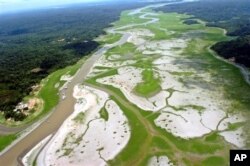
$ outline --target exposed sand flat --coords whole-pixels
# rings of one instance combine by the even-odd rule
[[[139,73],[140,75],[142,71],[142,69],[136,68],[132,66],[124,66],[126,67],[122,67],[118,69],[118,74],[120,75],[125,74],[129,74],[133,72],[136,72],[133,74],[132,75],[136,76],[136,78],[139,77]],[[138,75],[136,75],[137,73]],[[140,80],[141,82],[141,79]]]
[[[161,55],[161,57],[153,61],[153,69],[161,81],[161,85],[162,91],[150,98],[141,97],[136,95],[133,91],[137,84],[142,83],[142,77],[141,75],[142,69],[138,69],[134,67],[120,67],[121,65],[104,58],[100,60],[100,65],[105,65],[118,67],[118,74],[118,75],[97,79],[97,82],[108,85],[110,85],[121,90],[122,92],[129,101],[145,111],[158,111],[165,107],[166,107],[161,114],[155,121],[156,125],[162,128],[176,136],[187,139],[198,137],[201,137],[213,131],[221,131],[227,129],[230,123],[242,122],[243,121],[237,114],[235,118],[227,115],[227,110],[229,107],[229,102],[221,100],[223,97],[221,93],[217,93],[221,90],[220,87],[213,87],[209,86],[211,81],[211,75],[208,73],[199,73],[195,70],[177,62],[190,63],[187,59],[182,59],[181,50],[187,46],[188,40],[180,39],[153,41],[147,39],[154,36],[150,32],[143,29],[136,29],[131,31],[131,36],[128,41],[136,45],[138,51],[145,55]],[[230,131],[230,133],[224,133],[225,140],[236,145],[242,145],[232,136],[242,131]],[[167,90],[172,88],[174,91],[171,97],[169,93],[163,90]],[[176,111],[171,108],[182,109],[182,111]],[[183,78],[187,83],[181,81]],[[123,61],[124,64],[129,61]],[[166,99],[167,101],[169,105],[166,105]],[[197,78],[194,80],[193,75]],[[113,58],[117,58],[115,54]]]
[[[134,44],[135,45],[140,45],[146,42],[145,41],[143,38],[141,38],[138,37],[137,39],[137,36],[131,36],[128,41],[129,42]]]
[[[138,60],[128,60],[120,61],[123,55],[115,52],[102,56],[93,67],[88,77],[94,76],[107,70],[99,67],[109,67],[117,69],[119,74],[97,79],[96,81],[102,84],[110,85],[120,90],[130,102],[136,105],[143,110],[152,112],[161,111],[160,115],[154,121],[157,126],[164,129],[175,136],[187,139],[201,137],[214,131],[219,131],[220,135],[227,141],[239,147],[244,147],[244,140],[242,136],[243,130],[240,128],[234,131],[228,131],[229,124],[245,121],[237,115],[231,115],[227,114],[228,103],[220,100],[224,96],[217,94],[220,89],[216,89],[204,88],[203,82],[211,82],[209,73],[200,73],[183,65],[190,62],[181,56],[181,51],[187,46],[188,40],[180,39],[163,40],[159,41],[149,40],[155,36],[149,29],[133,29],[122,31],[126,26],[116,29],[120,29],[119,34],[128,34],[127,42],[133,43],[142,54],[147,55],[159,55],[161,57],[153,61],[152,68],[155,77],[160,78],[161,82],[162,91],[149,98],[136,95],[134,89],[138,84],[143,82],[142,73],[144,69],[134,67],[129,65],[136,63]],[[128,143],[130,136],[130,130],[128,121],[119,107],[114,101],[110,100],[107,93],[84,86],[76,86],[74,92],[74,96],[77,100],[74,113],[66,120],[62,126],[49,143],[38,157],[38,165],[107,165],[106,161],[112,160]],[[155,156],[150,159],[148,165],[157,166],[166,166],[173,165],[167,156]],[[149,19],[158,15],[145,13],[139,17],[145,19]],[[108,115],[107,119],[103,118],[100,113],[104,108]],[[148,23],[158,22],[158,18],[153,18]],[[66,76],[62,79],[68,81],[71,79]],[[106,32],[115,33],[114,29]],[[193,74],[197,76],[193,82]],[[172,95],[168,90],[173,89]],[[127,25],[128,28],[135,25]]]
[[[176,60],[176,57],[170,56],[161,56],[161,57],[157,59],[152,63],[157,66],[163,64],[167,64],[168,65],[174,63],[172,62]],[[166,66],[165,68],[162,69],[167,70]]]
[[[164,56],[154,61],[155,69],[157,72],[157,69],[162,82],[161,85],[163,89],[167,89],[172,88],[176,90],[168,100],[168,104],[177,108],[184,108],[184,111],[177,111],[166,113],[162,113],[155,121],[156,125],[166,129],[169,132],[176,136],[184,138],[189,138],[200,137],[213,131],[217,130],[219,131],[228,129],[229,125],[240,122],[244,122],[246,120],[240,115],[233,115],[227,114],[228,102],[221,100],[224,97],[219,93],[220,89],[215,87],[213,89],[209,88],[202,88],[203,84],[190,84],[186,87],[181,81],[180,83],[179,78],[188,78],[184,73],[190,73],[192,77],[192,73],[199,77],[199,79],[209,84],[211,80],[211,75],[208,73],[198,73],[192,69],[186,69],[174,63],[179,59],[179,54],[172,51],[171,56]],[[239,147],[244,147],[244,139],[240,139],[238,135],[243,134],[241,129],[236,131],[223,132],[223,137],[225,137],[225,140]],[[191,109],[192,107],[201,109],[202,110]],[[172,74],[176,73],[176,75]]]
[[[162,56],[154,61],[153,63],[154,67],[161,71],[174,72],[191,72],[196,74],[198,72],[191,68],[188,68],[178,63],[178,60],[183,60],[183,58],[175,51],[168,51],[166,52],[171,52],[171,55],[164,55],[164,51],[160,54],[164,56]],[[209,75],[208,73],[204,73],[203,76],[205,79],[207,75]]]
[[[187,88],[185,87],[181,89],[177,89],[181,91],[181,92],[178,91],[174,92],[170,99],[168,100],[169,104],[169,105],[177,107],[183,107],[191,105],[199,106],[204,108],[208,110],[218,111],[221,110],[226,110],[227,105],[225,102],[220,103],[218,102],[219,96],[218,94],[212,93],[208,90],[210,89],[207,90],[193,86],[192,88],[188,87]],[[217,97],[218,95],[218,99]]]
[[[245,122],[247,119],[240,114],[228,114],[225,119],[222,120],[218,127],[218,130],[222,131],[228,129],[229,125],[232,124],[236,123]]]
[[[66,157],[59,160],[58,157],[63,155],[66,151],[65,148],[69,147],[70,149],[75,148],[73,147],[78,145],[76,144],[71,144],[67,141],[66,137],[67,139],[71,135],[76,138],[80,136],[87,128],[86,123],[78,123],[74,120],[81,112],[85,114],[84,119],[87,122],[98,117],[98,113],[100,109],[104,106],[105,101],[108,99],[108,95],[106,93],[92,89],[87,87],[79,86],[75,86],[73,96],[77,99],[77,103],[75,105],[75,110],[71,116],[66,120],[52,139],[49,143],[40,154],[38,158],[38,165],[61,165],[67,161],[69,160]],[[98,98],[97,99],[96,93],[98,94]],[[96,92],[94,93],[90,92],[92,91]],[[65,146],[64,148],[62,147]]]
[[[131,34],[130,39],[129,37],[128,42],[132,43],[137,46],[144,44],[146,42],[145,38],[148,37],[153,37],[155,36],[154,33],[153,34],[150,30],[146,29],[131,29],[126,32],[129,32]]]
[[[152,157],[148,163],[148,166],[174,166],[172,162],[169,160],[167,156],[158,156],[160,157],[155,156],[153,157]]]
[[[74,82],[73,84],[70,83],[71,77],[66,75],[60,79],[67,82],[69,87],[83,81],[90,68],[92,72],[89,77],[108,70],[104,69],[92,68],[93,61],[97,60],[99,56],[103,55],[94,66],[107,67],[118,69],[118,75],[97,79],[100,83],[111,85],[120,89],[127,99],[141,108],[146,111],[152,111],[164,110],[155,121],[157,125],[176,136],[188,139],[196,137],[200,137],[207,133],[216,130],[229,142],[239,147],[244,147],[243,129],[240,128],[230,131],[230,124],[239,125],[233,123],[245,122],[244,118],[236,114],[232,115],[227,113],[228,107],[227,101],[220,95],[221,89],[208,89],[204,88],[203,83],[211,81],[209,73],[199,73],[191,69],[187,63],[197,63],[185,59],[185,56],[180,54],[181,50],[187,46],[188,40],[176,39],[157,41],[149,39],[154,36],[150,30],[144,29],[133,29],[130,34],[127,28],[131,28],[137,25],[145,25],[159,21],[156,14],[144,12],[140,9],[134,12],[141,12],[140,18],[145,19],[145,23],[139,24],[131,24],[116,29],[112,28],[106,32],[111,33],[118,33],[123,35],[122,39],[118,42],[106,45],[95,53],[91,59],[81,70],[83,71]],[[68,93],[65,104],[60,105],[59,111],[64,113],[73,108],[74,103],[74,112],[65,122],[39,156],[38,161],[38,165],[105,165],[107,160],[112,160],[126,145],[130,136],[130,131],[127,119],[114,101],[110,100],[108,94],[85,86],[76,86],[74,92],[74,96],[77,100],[76,104],[72,98],[69,102],[67,99],[71,97],[72,88],[65,89],[71,89]],[[139,46],[137,50],[142,52],[151,64],[151,57],[163,56],[154,61],[152,65],[152,69],[155,75],[161,79],[161,86],[163,90],[154,96],[149,98],[138,96],[133,92],[134,88],[137,84],[142,82],[141,69],[123,66],[134,64],[138,60],[125,60],[115,61],[123,57],[117,53],[106,56],[105,54],[110,48],[123,45],[127,41]],[[56,131],[58,127],[52,128],[60,124],[62,120],[58,121],[53,121],[49,127],[44,127],[31,134],[12,151],[15,159],[25,148],[40,141],[40,139]],[[166,156],[155,157],[152,158],[152,165],[173,165]],[[108,121],[104,120],[100,114],[100,110],[105,107],[108,115]],[[9,163],[8,160],[12,158],[10,152],[7,157],[3,156],[4,163]],[[165,91],[170,88],[176,90],[171,97],[169,92]],[[189,77],[189,74],[185,75],[185,72],[192,72],[196,77]],[[56,120],[61,115],[55,113]],[[39,134],[39,138],[28,139],[31,137],[35,137]],[[149,63],[147,68],[151,68]],[[217,92],[218,94],[211,92],[212,91]],[[22,151],[18,150],[19,146]],[[171,108],[178,108],[175,110]]]
[[[176,79],[178,78],[174,78],[176,77],[172,75],[167,71],[158,71],[159,75],[159,77],[161,80],[161,88],[164,90],[172,88],[173,89],[183,89],[184,87],[185,86]]]
[[[63,75],[62,77],[61,75],[60,81],[64,81],[66,82],[62,85],[64,86],[59,87],[61,88],[58,90],[62,92],[62,98],[64,99],[66,97],[63,92],[62,91],[66,89],[67,89],[69,81],[70,83],[73,78],[73,76],[69,75]],[[58,88],[60,84],[58,82],[55,86],[55,88]]]
[[[118,71],[119,75],[116,75],[99,79],[97,79],[97,82],[108,85],[110,85],[121,90],[122,92],[126,97],[129,101],[135,104],[140,108],[144,110],[154,111],[158,111],[166,106],[166,98],[168,98],[170,94],[168,93],[170,92],[162,91],[153,96],[149,98],[142,97],[135,94],[133,91],[137,84],[141,83],[143,81],[141,75],[142,69],[140,69],[133,67],[123,67],[118,69]]]
[[[107,59],[111,61],[116,60],[121,58],[123,56],[116,54],[115,54],[108,56],[108,58]]]
[[[225,131],[220,133],[221,137],[222,135],[226,141],[229,142],[234,145],[238,147],[239,148],[243,148],[245,147],[245,143],[246,141],[243,134],[244,133],[243,128],[240,128],[234,131]]]
[[[182,69],[177,65],[173,63],[175,62],[171,62],[169,63],[165,63],[164,65],[164,63],[156,65],[155,66],[154,64],[155,68],[159,69],[159,71],[174,72],[182,72],[184,71],[182,67]],[[191,70],[185,70],[188,71],[193,71]]]
[[[155,51],[159,50],[164,51],[171,51],[173,49],[177,49],[175,48],[181,49],[186,47],[186,45],[187,41],[183,39],[176,39],[172,40],[168,40],[154,41],[146,42],[146,43],[142,45],[137,48],[138,51],[146,51],[144,50]],[[169,55],[171,55],[171,52],[169,52]]]
[[[196,137],[200,137],[210,132],[212,131],[210,130],[204,126],[201,122],[201,118],[200,114],[196,111],[191,109],[184,111],[176,111],[170,108],[166,108],[160,116],[155,120],[155,124],[176,136],[187,139]]]
[[[123,89],[129,92],[131,92],[137,84],[143,82],[141,74],[142,70],[142,69],[137,68],[133,67],[123,67],[118,69],[118,75],[111,76],[99,79],[97,79],[97,83],[98,82],[105,84],[111,85],[115,87]]]
[[[102,69],[94,68],[90,71],[92,72],[88,74],[88,77],[93,77],[101,73],[108,71],[108,69]]]
[[[187,109],[187,107],[185,111],[176,111],[170,108],[162,109],[162,112],[159,117],[155,120],[155,124],[176,136],[186,139],[200,137],[213,131],[221,131],[220,133],[225,139],[227,141],[239,147],[240,148],[244,147],[244,138],[240,137],[243,133],[243,129],[238,129],[234,131],[222,131],[222,130],[228,129],[228,125],[229,123],[233,124],[239,122],[243,122],[246,120],[240,115],[227,115],[222,111],[203,110],[200,114],[197,110]]]
[[[106,108],[109,115],[108,121],[103,120],[105,119],[100,119],[92,122],[85,136],[84,135],[84,139],[86,143],[82,144],[85,146],[83,150],[87,153],[84,157],[83,155],[85,161],[82,162],[83,165],[88,165],[88,163],[94,165],[95,161],[95,160],[100,159],[100,157],[107,161],[112,159],[125,147],[129,140],[130,135],[130,131],[127,120],[123,113],[114,101],[109,100],[106,104],[105,108]],[[93,154],[90,149],[96,149],[96,153],[97,153],[99,149],[100,153],[98,157],[99,158],[93,158],[91,162],[91,159]]]
[[[142,51],[142,54],[145,55],[156,55],[154,54],[159,55],[163,55],[163,51],[159,50],[146,50]],[[164,56],[165,54],[168,55],[170,54],[170,51],[164,51]]]
[[[136,61],[134,60],[120,61],[116,61],[114,62],[108,60],[108,58],[107,60],[105,56],[102,56],[95,64],[94,66],[99,66],[108,67],[112,67],[114,68],[123,66],[130,65],[136,63]]]
[[[120,108],[116,104],[116,103],[108,99],[108,95],[104,92],[87,87],[78,85],[74,90],[74,96],[77,100],[74,113],[66,120],[52,139],[40,154],[38,158],[38,165],[99,165],[105,165],[106,161],[114,158],[126,145],[130,136],[130,131],[127,120]],[[105,106],[108,113],[108,120],[106,121],[100,117],[100,109]]]
[[[217,130],[217,127],[221,120],[226,117],[226,113],[224,111],[218,110],[205,110],[207,111],[203,111],[201,115],[202,120],[201,120],[204,125],[205,126],[211,130]]]

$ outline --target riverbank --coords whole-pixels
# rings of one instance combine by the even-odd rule
[[[0,147],[1,152],[4,149],[6,150],[0,153],[2,154],[7,150],[6,147],[9,146],[8,148],[15,145],[16,143],[27,135],[36,128],[33,127],[35,126],[39,126],[42,122],[46,120],[50,114],[49,113],[58,103],[62,97],[60,93],[61,93],[61,87],[67,84],[68,84],[67,81],[60,79],[65,75],[70,75],[72,76],[76,74],[78,70],[84,62],[85,62],[86,58],[84,58],[81,60],[76,64],[57,71],[51,74],[41,82],[40,86],[39,84],[40,89],[39,91],[35,93],[34,92],[32,96],[25,97],[28,98],[38,98],[43,101],[43,105],[38,108],[36,108],[35,112],[29,116],[23,121],[19,122],[13,122],[4,120],[2,125],[0,127],[0,139],[2,139],[1,144],[1,149]]]
[[[57,162],[54,156],[61,157],[58,162],[71,164],[72,156],[77,165],[78,160],[87,162],[90,156],[92,163],[116,165],[145,165],[157,162],[157,157],[162,162],[178,165],[184,164],[189,165],[204,165],[204,163],[214,163],[214,158],[217,165],[226,165],[229,157],[227,153],[229,149],[247,147],[246,138],[242,136],[245,130],[245,124],[248,113],[250,95],[239,95],[243,92],[250,92],[250,87],[239,74],[240,72],[237,68],[215,58],[207,49],[216,42],[225,39],[222,29],[206,27],[202,24],[192,25],[184,25],[182,20],[191,16],[172,13],[155,13],[149,8],[123,12],[120,23],[114,24],[120,26],[111,28],[108,32],[122,34],[121,39],[112,44],[104,45],[85,62],[65,90],[65,99],[61,101],[47,121],[40,126],[0,157],[0,162],[9,165],[15,165],[15,161],[23,151],[27,151],[31,149],[44,138],[51,134],[55,134],[41,153],[37,154],[41,165]],[[102,134],[107,138],[114,139],[114,142],[98,138]],[[103,99],[108,95],[110,100],[104,105]],[[87,107],[95,110],[90,117]],[[141,21],[131,23],[133,17]],[[109,131],[105,128],[111,127],[113,133]],[[144,92],[140,87],[147,87]],[[151,85],[160,89],[150,88]],[[68,132],[63,132],[65,127]],[[80,86],[83,82],[86,86]],[[127,122],[121,124],[121,120]],[[111,124],[115,124],[115,130]],[[121,139],[126,136],[126,140]],[[98,130],[98,134],[94,134]]]
[[[156,13],[148,8],[123,12],[120,22],[114,23],[119,26],[107,31],[112,34],[119,33],[128,36],[124,43],[114,47],[106,50],[93,66],[85,81],[85,85],[99,91],[105,92],[119,107],[127,118],[131,133],[130,140],[121,152],[109,161],[102,155],[102,151],[111,146],[112,142],[96,148],[85,149],[84,147],[93,141],[85,141],[85,135],[76,139],[74,135],[82,131],[75,130],[69,134],[55,138],[39,158],[48,163],[44,154],[55,156],[59,155],[52,148],[54,144],[61,142],[62,138],[67,142],[60,147],[67,152],[62,158],[66,162],[70,162],[74,157],[74,164],[79,165],[78,160],[84,161],[87,156],[95,156],[97,161],[104,160],[100,164],[120,165],[146,165],[154,162],[157,157],[161,162],[172,163],[176,165],[203,165],[207,163],[214,163],[218,165],[226,165],[229,158],[227,152],[233,148],[248,148],[246,131],[249,103],[247,103],[250,94],[244,96],[240,95],[242,91],[248,92],[250,87],[239,74],[239,70],[233,66],[217,59],[208,51],[209,47],[218,41],[226,39],[224,31],[218,28],[207,27],[203,24],[187,25],[183,24],[183,20],[192,17],[173,13]],[[98,115],[111,118],[110,113],[103,107],[96,113],[98,120],[92,117],[93,123],[85,124],[84,133],[92,133],[96,128],[100,129]],[[80,152],[78,147],[71,146],[76,140],[85,150]],[[64,126],[71,126],[72,122],[65,121]],[[84,113],[84,119],[91,117]],[[99,145],[103,145],[103,141],[99,141]],[[95,155],[99,150],[99,157]],[[55,159],[51,162],[56,164]],[[143,20],[148,22],[142,24]],[[138,19],[138,23],[133,21]],[[151,86],[160,88],[151,88]],[[71,135],[68,139],[67,135]],[[63,147],[71,147],[66,149]]]

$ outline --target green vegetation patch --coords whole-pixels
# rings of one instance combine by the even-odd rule
[[[101,118],[105,120],[106,121],[108,121],[109,117],[108,111],[107,111],[105,107],[104,107],[100,110],[100,114]]]
[[[129,141],[127,145],[122,151],[114,160],[108,162],[113,165],[119,165],[122,163],[126,163],[130,161],[136,160],[137,156],[140,156],[141,152],[143,152],[146,145],[147,147],[149,143],[148,143],[147,137],[148,139],[148,134],[145,128],[145,127],[139,118],[140,117],[137,117],[133,110],[131,110],[124,105],[126,103],[121,104],[117,99],[111,96],[111,99],[115,101],[123,111],[125,115],[128,119],[129,121],[129,125],[131,129],[131,136]]]
[[[210,142],[215,142],[219,140],[220,138],[220,136],[216,133],[218,132],[213,132],[205,137],[205,141]]]
[[[156,59],[157,56],[151,56],[149,57],[144,58],[146,57],[140,57],[142,58],[138,59],[137,63],[133,64],[133,66],[144,69],[152,69],[153,66],[152,65],[153,60]]]
[[[168,148],[168,151],[171,151],[171,146],[168,144],[166,142],[163,138],[159,137],[154,137],[152,143],[152,147],[156,147],[163,150],[164,151],[166,151]]]
[[[136,48],[135,45],[134,45],[131,43],[126,43],[120,46],[115,47],[109,50],[107,54],[109,55],[116,54],[121,54],[119,55],[127,54],[135,52]]]
[[[104,38],[105,39],[101,39],[103,40],[99,42],[102,44],[112,44],[120,40],[122,36],[121,34],[107,34],[109,35],[105,35]]]
[[[193,19],[187,19],[183,21],[183,23],[188,25],[199,24],[199,22],[197,20]]]
[[[83,123],[85,119],[85,113],[81,112],[73,119],[73,120],[78,123]]]
[[[118,21],[112,24],[116,27],[119,27],[130,24],[137,23],[135,24],[140,23],[144,23],[145,21],[146,20],[142,19],[139,18],[140,14],[130,15],[129,16],[130,11],[126,11],[122,12],[121,16],[119,20],[120,21]]]
[[[142,72],[143,82],[138,84],[135,88],[134,91],[138,94],[144,96],[150,96],[155,93],[160,92],[161,88],[160,84],[160,80],[159,78],[155,78],[153,70],[147,69]]]
[[[70,66],[60,70],[58,70],[50,75],[49,76],[47,79],[45,79],[41,90],[40,91],[38,96],[43,99],[44,102],[44,106],[42,114],[44,114],[51,110],[56,106],[59,101],[58,91],[60,87],[55,87],[56,84],[61,82],[60,79],[64,74],[74,75],[83,63],[84,61],[83,59],[76,64],[72,66]],[[62,85],[63,83],[59,84]]]
[[[69,156],[73,151],[73,149],[71,148],[68,148],[64,149],[63,157],[64,156]]]
[[[18,136],[16,134],[13,134],[9,135],[4,135],[0,136],[0,151],[1,151],[13,142]]]
[[[237,123],[229,123],[228,128],[229,131],[233,131],[236,130],[244,125],[246,125],[246,123],[244,122],[241,122]]]
[[[220,166],[227,165],[227,163],[222,157],[214,156],[212,157],[210,157],[204,160],[202,163],[203,166]]]

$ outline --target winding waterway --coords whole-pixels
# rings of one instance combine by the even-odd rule
[[[145,9],[159,7],[165,5],[177,3],[181,3],[179,2],[174,2],[170,3],[152,5],[142,8],[133,10],[130,14],[143,14],[139,17],[146,20],[146,22],[139,24],[132,24],[124,26],[117,28],[111,28],[107,31],[110,33],[117,34],[123,34],[120,40],[112,44],[105,45],[94,53],[81,67],[74,77],[71,82],[69,82],[67,88],[64,93],[66,97],[64,100],[61,100],[55,109],[48,117],[45,121],[44,121],[37,127],[29,133],[24,137],[8,148],[0,154],[0,161],[1,165],[11,166],[18,165],[22,165],[21,160],[22,156],[23,156],[37,144],[49,135],[54,134],[62,124],[69,115],[71,115],[74,110],[74,106],[76,101],[72,94],[73,94],[73,90],[76,85],[84,82],[84,80],[97,60],[108,50],[112,48],[126,43],[131,36],[129,32],[122,30],[132,27],[136,26],[152,24],[158,21],[158,18],[154,18],[153,14],[149,12],[141,12]],[[24,130],[26,127],[14,128],[8,128],[0,125],[0,133],[4,133],[6,134],[13,133]],[[242,67],[236,66],[240,68],[247,82],[249,83],[249,75]],[[186,2],[185,0],[182,2]],[[221,58],[218,59],[222,60]]]
[[[49,117],[36,128],[19,141],[12,145],[1,153],[0,160],[1,165],[12,166],[23,165],[21,161],[22,157],[38,143],[49,135],[54,134],[62,124],[65,120],[74,110],[74,106],[76,101],[72,94],[73,94],[73,90],[76,85],[84,82],[84,80],[90,71],[96,61],[108,50],[112,48],[123,44],[127,42],[131,35],[130,33],[125,31],[120,30],[128,28],[128,26],[121,26],[123,27],[109,29],[108,31],[114,33],[121,34],[123,35],[120,40],[112,44],[105,45],[94,53],[81,67],[74,77],[71,82],[68,83],[68,87],[64,92],[66,97],[63,101],[62,99]],[[146,20],[150,20],[140,24],[129,25],[129,27],[152,24],[158,21],[158,19],[153,17],[152,13],[143,12],[141,11],[147,8],[152,8],[159,7],[164,5],[178,3],[173,1],[173,3],[161,4],[152,5],[142,8],[134,10],[132,14],[135,13],[139,13],[144,14],[140,17]],[[18,131],[23,130],[23,126],[22,128],[9,129],[9,133]],[[8,130],[2,126],[2,131],[8,132]]]

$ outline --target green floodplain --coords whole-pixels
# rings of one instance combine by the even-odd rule
[[[154,120],[159,116],[159,112],[154,113],[145,111],[128,101],[120,90],[109,85],[100,84],[95,80],[118,74],[117,70],[120,66],[110,68],[96,65],[96,69],[102,69],[106,71],[100,73],[86,81],[86,84],[95,88],[108,92],[124,112],[128,119],[132,134],[129,143],[119,155],[113,160],[107,163],[111,165],[146,165],[152,156],[160,156],[164,155],[168,156],[175,165],[184,165],[197,166],[201,165],[208,166],[215,166],[228,165],[229,159],[229,151],[233,146],[226,142],[222,137],[218,135],[218,131],[214,131],[202,137],[198,138],[188,139],[188,140],[176,137],[155,125]],[[183,63],[183,66],[193,69],[198,72],[210,73],[212,78],[210,85],[215,86],[224,87],[217,93],[223,93],[224,98],[231,102],[228,112],[236,112],[241,111],[246,113],[250,107],[250,87],[245,81],[239,69],[231,64],[216,58],[216,54],[210,50],[211,46],[220,41],[225,41],[231,39],[225,35],[225,31],[223,29],[205,26],[204,22],[196,19],[195,24],[185,24],[185,21],[193,16],[174,13],[166,13],[158,12],[156,17],[160,19],[158,22],[153,24],[136,26],[130,29],[138,28],[147,29],[156,35],[149,40],[155,41],[160,40],[169,40],[181,38],[188,38],[188,45],[182,52],[182,58],[175,63]],[[132,43],[126,43],[123,45],[109,50],[105,55],[107,60],[113,54],[123,55],[115,60],[110,61],[121,63],[128,60],[133,60],[137,62],[129,66],[133,66],[143,70],[142,74],[143,82],[137,85],[132,92],[140,96],[149,97],[161,91],[160,83],[161,79],[155,75],[154,70],[153,61],[160,57],[159,55],[143,55]],[[145,19],[140,19],[139,15],[128,15],[129,11],[125,11],[118,22],[114,23],[115,26],[120,27],[130,24],[145,22]],[[172,72],[171,74],[177,76],[182,83],[187,86],[198,80],[203,83],[193,72]],[[240,127],[244,126],[247,132],[247,127],[245,123],[233,124],[226,130],[235,130]],[[188,106],[201,112],[204,108],[197,105]],[[176,111],[180,111],[185,110],[185,108],[175,108]],[[169,93],[173,93],[175,89],[168,89]],[[156,13],[148,9],[147,12]],[[184,60],[190,62],[185,64]],[[181,48],[173,48],[177,50]]]

